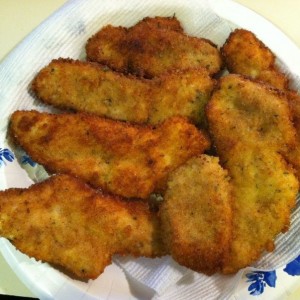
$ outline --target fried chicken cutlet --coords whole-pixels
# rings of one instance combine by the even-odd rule
[[[300,182],[300,96],[297,92],[293,91],[288,91],[286,92],[289,106],[293,120],[293,123],[296,130],[296,146],[292,149],[290,151],[286,151],[285,156],[288,162],[293,165],[294,169],[295,167],[297,177]]]
[[[256,261],[264,251],[274,251],[274,240],[277,235],[288,230],[290,223],[290,215],[296,203],[296,198],[299,186],[298,181],[294,174],[294,170],[286,162],[280,154],[271,151],[272,150],[254,145],[244,145],[240,142],[227,154],[232,156],[224,164],[232,178],[231,183],[233,187],[233,240],[229,254],[224,258],[223,273],[233,273],[244,267],[245,267]]]
[[[125,41],[127,36],[128,28],[119,26],[115,27],[111,25],[107,25],[100,35],[101,37],[101,42],[106,44],[100,47],[103,52],[103,54],[106,59],[110,59],[110,57],[113,57],[113,66],[111,62],[110,66],[112,69],[119,70],[124,70],[128,67],[125,66],[127,58],[122,54],[116,46],[115,48],[116,41]],[[135,27],[139,27],[141,30],[145,27],[149,30],[172,30],[183,33],[183,29],[180,23],[176,17],[147,17],[142,20],[135,25]],[[89,49],[89,53],[97,50],[94,49],[97,45],[90,40],[89,43],[86,47]],[[108,65],[102,61],[101,64]]]
[[[214,86],[214,82],[205,69],[197,69],[173,72],[164,75],[152,81],[138,79],[132,76],[126,76],[109,70],[105,67],[95,64],[72,60],[61,59],[53,61],[39,72],[32,83],[32,89],[39,99],[50,105],[61,108],[66,108],[90,113],[115,119],[138,123],[144,123],[157,124],[172,116],[180,115],[189,118],[194,124],[205,126],[204,108],[210,97]]]
[[[10,133],[16,142],[21,145],[34,161],[41,164],[51,173],[67,173],[78,177],[95,187],[111,193],[130,198],[138,198],[147,199],[152,192],[158,192],[164,189],[169,173],[183,163],[192,156],[203,153],[210,145],[209,138],[184,118],[177,117],[171,118],[156,127],[140,126],[84,114],[57,114],[40,113],[36,111],[17,111],[12,114],[10,121]]]
[[[167,250],[178,263],[199,272],[203,272],[209,275],[221,270],[224,256],[228,256],[229,247],[231,240],[232,225],[231,196],[231,189],[227,172],[219,166],[218,158],[204,155],[192,158],[173,172],[170,177],[168,183],[168,187],[164,196],[164,200],[159,211],[159,216],[161,220],[162,236]]]
[[[152,257],[164,255],[159,236],[158,223],[155,215],[150,212],[146,203],[135,201],[126,201],[115,197],[104,195],[94,190],[76,178],[66,175],[57,175],[41,183],[33,185],[27,189],[21,188],[14,188],[4,191],[0,191],[0,236],[7,238],[21,251],[31,257],[62,267],[83,279],[90,278],[94,279],[103,272],[105,267],[111,263],[112,255],[117,253],[121,254]]]
[[[276,57],[270,49],[250,31],[243,29],[237,29],[232,32],[221,49],[221,51],[225,64],[229,71],[229,72],[248,76],[253,79],[262,80],[260,81],[266,82],[275,87],[282,90],[287,88],[289,83],[287,78],[277,67],[275,63]]]
[[[286,95],[278,90],[274,89],[269,86],[255,82],[242,76],[231,74],[220,79],[219,86],[213,94],[212,99],[216,99],[208,103],[206,112],[210,120],[210,129],[212,129],[213,135],[217,137],[217,147],[224,156],[235,144],[240,142],[247,143],[253,142],[262,144],[270,149],[284,153],[295,145],[295,138],[296,132],[291,120],[292,118],[287,102]],[[225,128],[220,124],[226,124]]]
[[[221,163],[230,175],[233,192],[233,241],[228,255],[225,259],[222,272],[227,273],[233,273],[257,260],[264,250],[272,251],[274,247],[274,239],[280,232],[284,232],[288,229],[291,210],[294,206],[298,190],[298,182],[291,167],[285,160],[282,154],[295,145],[295,130],[291,121],[290,112],[284,94],[279,91],[237,75],[229,75],[221,79],[219,89],[215,91],[207,107],[207,116],[212,139],[216,146]]]
[[[224,45],[221,50],[224,57],[224,60],[230,72],[249,76],[253,78],[264,82],[285,92],[286,96],[292,115],[293,120],[296,130],[296,146],[285,153],[285,157],[293,166],[296,170],[298,179],[300,179],[300,128],[299,124],[300,114],[300,97],[298,93],[289,89],[289,79],[276,67],[275,62],[276,57],[273,52],[269,49],[252,33],[246,30],[238,29],[231,34]]]
[[[210,40],[189,36],[177,30],[170,30],[170,26],[151,26],[146,22],[141,22],[131,28],[120,27],[116,27],[109,25],[104,27],[87,41],[86,47],[87,59],[93,61],[109,66],[110,68],[119,72],[129,73],[148,78],[153,78],[173,69],[186,69],[202,67],[206,68],[210,74],[215,74],[219,72],[222,66],[222,61],[221,56],[216,46]]]

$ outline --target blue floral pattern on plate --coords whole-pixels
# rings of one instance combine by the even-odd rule
[[[299,276],[300,274],[300,254],[297,258],[288,264],[286,266],[283,270],[283,271],[292,276]]]
[[[32,167],[36,166],[37,163],[32,160],[31,157],[25,154],[25,155],[22,156],[22,158],[21,163],[24,164],[28,164]]]
[[[14,155],[11,150],[10,150],[6,148],[0,148],[0,168],[2,165],[6,165],[6,161],[11,162],[15,159]]]
[[[254,271],[250,273],[245,274],[248,279],[247,282],[251,282],[251,283],[248,288],[248,290],[250,293],[250,295],[256,296],[261,294],[263,293],[266,286],[267,285],[270,287],[275,287],[276,283],[277,276],[276,275],[276,271],[268,271],[270,272],[262,271]]]
[[[261,295],[264,291],[266,286],[273,287],[274,289],[276,285],[277,275],[276,277],[276,272],[275,270],[273,271],[253,271],[249,273],[246,274],[247,280],[250,284],[248,288],[250,295],[255,296]],[[282,270],[285,272],[289,275],[294,276],[300,276],[300,254],[296,259],[286,265],[286,267]]]

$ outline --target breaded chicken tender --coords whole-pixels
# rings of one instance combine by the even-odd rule
[[[285,153],[285,156],[289,163],[291,163],[296,170],[297,177],[300,179],[300,127],[299,123],[300,117],[300,97],[298,93],[289,89],[289,80],[284,74],[280,72],[276,66],[275,61],[276,57],[252,32],[240,29],[233,32],[229,37],[222,49],[224,60],[230,72],[246,75],[264,82],[272,86],[285,92],[287,101],[290,107],[292,119],[296,129],[296,145]]]
[[[41,164],[51,173],[67,173],[78,177],[95,187],[111,193],[130,198],[138,198],[147,199],[152,192],[157,192],[164,188],[169,173],[194,155],[200,154],[209,148],[210,142],[206,135],[185,119],[178,117],[170,118],[157,127],[138,126],[85,114],[50,114],[33,111],[15,111],[11,117],[10,122],[10,133],[16,142],[21,145],[34,161]]]
[[[274,251],[274,239],[281,232],[286,232],[290,224],[290,214],[296,203],[296,198],[299,186],[293,170],[278,153],[270,151],[270,149],[253,145],[244,145],[240,143],[229,152],[230,158],[223,164],[227,168],[232,179],[231,183],[233,187],[233,239],[231,249],[224,261],[223,270],[224,273],[233,273],[243,267],[245,267],[257,260],[264,250],[270,251]]]
[[[288,79],[283,73],[279,71],[275,63],[276,58],[270,49],[251,32],[244,29],[237,29],[231,33],[227,40],[221,49],[221,51],[225,64],[229,71],[229,72],[243,75],[251,77],[251,78],[263,81],[279,89],[286,89],[288,86]]]
[[[101,43],[105,43],[105,45],[101,46],[102,55],[108,59],[112,60],[109,66],[113,69],[126,71],[128,67],[127,65],[127,57],[124,56],[123,52],[120,52],[118,48],[115,45],[117,41],[125,41],[127,36],[128,29],[125,27],[120,27],[122,26],[115,27],[111,25],[106,25],[102,31],[100,35],[99,32],[97,36],[101,38]],[[158,17],[150,18],[145,18],[136,24],[135,26],[143,30],[143,28],[147,28],[147,30],[172,30],[180,32],[183,32],[180,22],[174,17]],[[90,41],[87,46],[86,46],[89,52],[95,52],[97,45],[94,41]],[[108,65],[108,64],[102,60],[101,64]],[[110,58],[112,56],[113,60]],[[89,54],[86,55],[89,56]]]
[[[292,164],[296,171],[296,174],[299,181],[300,179],[300,96],[297,92],[293,91],[286,91],[288,102],[292,117],[294,126],[296,130],[296,146],[285,153],[285,157],[290,164]]]
[[[39,99],[46,103],[62,109],[66,108],[95,114],[101,116],[138,123],[146,123],[149,117],[149,109],[151,97],[151,85],[144,81],[139,80],[133,77],[128,77],[118,73],[110,71],[107,67],[99,65],[68,59],[54,60],[40,71],[34,79],[31,86],[32,91],[36,94]]]
[[[215,74],[220,71],[222,64],[221,56],[216,46],[211,42],[205,39],[189,36],[177,30],[170,30],[170,26],[149,26],[148,22],[141,22],[131,28],[117,27],[109,25],[104,27],[87,41],[86,47],[87,59],[93,61],[109,66],[110,68],[123,73],[130,73],[148,78],[153,78],[173,69],[186,69],[202,67],[206,68],[210,74]]]
[[[218,89],[213,93],[212,100],[208,104],[206,111],[210,120],[209,126],[212,131],[213,135],[217,137],[216,143],[221,155],[225,155],[237,143],[242,142],[248,144],[250,141],[256,144],[262,144],[270,149],[283,153],[295,146],[295,141],[296,132],[291,120],[292,118],[287,101],[286,95],[280,91],[269,86],[252,81],[242,76],[232,74],[221,78]]]
[[[207,122],[205,112],[205,108],[212,95],[213,90],[215,87],[215,82],[204,68],[195,69],[175,71],[162,75],[154,80],[152,104],[150,108],[148,122],[151,124],[158,124],[170,117],[177,116],[182,116],[188,118],[193,123],[202,128],[206,128]]]
[[[268,86],[249,80],[237,75],[229,75],[221,79],[220,87],[213,95],[207,107],[207,114],[210,131],[220,157],[221,164],[227,169],[230,176],[233,193],[233,239],[229,254],[225,258],[222,271],[226,273],[233,273],[257,260],[264,250],[270,251],[274,250],[274,239],[280,232],[284,232],[288,229],[291,210],[294,206],[299,186],[293,170],[286,162],[282,154],[293,148],[295,141],[295,130],[291,121],[289,108],[284,95],[277,90],[273,90]]]
[[[204,68],[168,73],[152,81],[138,79],[132,76],[126,76],[109,70],[105,67],[95,64],[72,60],[60,59],[53,61],[39,72],[32,83],[32,89],[39,99],[58,108],[66,108],[130,122],[157,124],[172,116],[180,115],[189,118],[193,123],[205,126],[204,108],[211,95],[215,83]]]
[[[105,267],[111,263],[112,255],[117,253],[130,255],[151,257],[160,256],[164,254],[159,235],[157,218],[150,212],[146,203],[140,202],[131,202],[97,192],[76,178],[66,175],[58,175],[52,177],[44,182],[33,185],[27,189],[21,188],[14,188],[4,191],[0,191],[0,236],[7,238],[21,251],[29,256],[64,268],[80,278],[95,278],[103,272]]]
[[[178,263],[199,272],[210,274],[220,271],[223,264],[223,260],[228,254],[232,231],[231,190],[227,173],[218,163],[218,158],[205,155],[199,155],[201,156],[192,158],[172,173],[168,182],[168,187],[164,196],[164,200],[159,211],[159,216],[161,220],[162,234],[166,249]]]

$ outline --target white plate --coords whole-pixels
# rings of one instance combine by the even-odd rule
[[[0,148],[9,148],[6,139],[6,130],[8,117],[13,110],[20,109],[28,109],[34,106],[41,110],[47,110],[45,106],[34,102],[32,96],[27,92],[28,84],[38,70],[54,58],[61,57],[84,58],[84,45],[88,37],[103,25],[113,22],[114,25],[130,26],[147,15],[176,15],[184,24],[188,23],[192,25],[186,29],[193,34],[193,18],[201,18],[197,11],[191,11],[190,6],[195,4],[198,0],[180,1],[165,0],[161,1],[133,1],[131,6],[126,2],[126,9],[124,9],[124,1],[117,0],[107,1],[98,1],[98,6],[95,11],[79,10],[78,7],[84,2],[88,6],[97,1],[73,1],[67,4],[42,24],[19,45],[6,59],[0,66],[0,114],[2,118],[0,122]],[[38,262],[17,251],[6,239],[0,239],[0,248],[3,255],[12,268],[28,288],[40,299],[150,299],[153,295],[152,290],[133,282],[129,283],[121,269],[114,265],[109,266],[97,280],[85,282],[73,280],[46,264]],[[214,0],[209,2],[216,13],[223,18],[236,26],[246,28],[256,33],[259,38],[264,41],[289,68],[293,75],[300,76],[300,51],[284,34],[263,18],[242,6],[229,0]],[[22,169],[15,159],[12,163],[6,161],[6,165],[0,168],[0,189],[16,186],[20,187],[27,186],[32,182],[23,168]],[[277,272],[277,287],[272,289],[267,286],[263,295],[268,299],[280,299],[298,284],[298,278],[289,276],[282,269]],[[244,276],[235,292],[236,299],[252,298],[247,289],[249,285]],[[55,34],[54,28],[59,28],[59,34]]]

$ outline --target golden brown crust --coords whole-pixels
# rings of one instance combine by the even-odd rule
[[[159,211],[159,215],[162,225],[163,240],[166,244],[166,248],[178,263],[199,272],[203,272],[209,275],[221,270],[224,257],[228,255],[229,247],[231,240],[232,225],[231,198],[231,189],[226,171],[222,169],[218,162],[218,158],[205,155],[192,158],[174,172],[170,177],[164,199]]]
[[[95,187],[99,187],[108,192],[130,198],[138,198],[147,199],[151,193],[163,189],[169,173],[193,155],[203,153],[209,146],[209,139],[193,125],[179,117],[170,118],[156,128],[128,124],[85,114],[62,114],[56,115],[31,111],[17,111],[11,116],[10,125],[10,133],[14,138],[36,162],[41,164],[52,173],[67,173],[81,178]]]
[[[294,148],[290,149],[284,153],[285,157],[288,161],[295,169],[298,180],[300,180],[300,96],[297,92],[289,90],[290,91],[286,91],[287,98],[293,121],[294,126],[296,130],[296,144]]]
[[[44,182],[33,185],[27,189],[10,189],[0,192],[0,235],[7,238],[21,251],[40,260],[61,266],[81,278],[95,278],[104,271],[105,267],[110,264],[112,255],[116,253],[152,257],[163,255],[164,251],[160,243],[158,225],[155,215],[149,212],[147,204],[140,202],[130,202],[114,197],[104,195],[92,189],[76,178],[65,175],[59,175],[52,177]]]
[[[296,170],[297,177],[300,179],[300,128],[299,123],[300,109],[298,109],[298,105],[300,96],[296,92],[289,89],[289,81],[286,75],[278,69],[275,63],[276,58],[272,51],[263,44],[254,34],[249,31],[241,29],[237,29],[231,34],[222,48],[221,51],[224,57],[224,60],[230,72],[246,75],[279,89],[286,93],[286,100],[289,104],[293,121],[296,129],[296,142],[295,146],[284,153],[285,158],[291,163]]]
[[[274,53],[250,31],[238,29],[231,33],[220,52],[211,41],[186,35],[179,21],[174,17],[147,17],[130,28],[105,26],[89,40],[86,46],[88,63],[65,58],[54,60],[37,74],[31,87],[36,96],[47,104],[84,113],[55,115],[45,113],[17,111],[11,117],[9,131],[15,142],[21,145],[31,157],[52,173],[70,175],[57,175],[28,189],[11,189],[0,192],[0,235],[7,238],[21,251],[36,258],[67,269],[80,278],[96,278],[110,262],[113,254],[154,257],[170,253],[179,264],[209,275],[219,271],[225,274],[233,273],[257,260],[264,251],[274,251],[274,239],[278,233],[287,231],[299,186],[295,173],[300,177],[300,96],[288,88],[289,80],[276,66]],[[139,200],[149,200],[150,193],[160,193],[165,197],[159,208],[159,221],[155,213],[149,211],[148,203]],[[210,130],[222,167],[218,158],[201,154],[210,147],[209,137],[194,126],[207,127],[206,111]],[[222,58],[230,72],[241,74],[222,77],[217,88],[212,77],[223,67]],[[94,190],[83,182],[99,188]],[[212,100],[207,104],[215,87]]]
[[[39,99],[46,103],[62,109],[66,108],[89,113],[93,113],[100,116],[106,116],[114,119],[125,120],[130,122],[143,123],[147,123],[151,100],[151,83],[147,84],[145,80],[139,80],[132,76],[127,76],[111,71],[107,67],[92,63],[88,63],[77,60],[67,59],[58,59],[53,61],[39,72],[33,81],[31,87],[32,91],[36,94]]]
[[[216,89],[213,95],[212,100],[208,103],[206,111],[211,121],[210,127],[214,134],[218,137],[216,142],[219,150],[225,155],[236,143],[243,142],[247,144],[251,141],[258,143],[262,143],[270,149],[278,149],[282,153],[295,146],[296,138],[296,132],[292,123],[292,116],[287,103],[287,99],[285,93],[262,83],[258,83],[243,76],[231,74],[220,79],[218,89]],[[226,124],[226,127],[222,128],[221,124]]]
[[[275,64],[275,56],[270,49],[251,32],[244,29],[237,29],[233,32],[232,32],[221,49],[221,51],[225,64],[229,71],[229,72],[248,76],[253,79],[256,79],[268,83],[276,88],[283,89],[287,88],[289,83],[287,78],[283,73],[279,71]]]
[[[108,70],[105,66],[68,59],[53,60],[53,61],[39,72],[32,83],[32,91],[44,102],[59,108],[66,108],[90,113],[115,119],[138,123],[144,123],[157,124],[165,120],[169,117],[180,115],[186,117],[195,124],[205,126],[204,108],[210,97],[215,83],[204,68],[181,71],[175,71],[165,74],[153,81],[138,79],[132,76],[128,76]]]
[[[210,74],[215,74],[221,69],[222,65],[221,56],[216,46],[204,39],[188,36],[180,32],[163,28],[147,26],[146,21],[130,28],[122,28],[109,25],[103,28],[97,33],[89,39],[86,45],[86,51],[88,60],[95,61],[107,65],[111,68],[120,72],[131,73],[149,78],[153,78],[171,70],[178,69],[186,69],[198,67],[203,67],[207,69]]]
[[[233,241],[231,246],[231,250],[225,259],[222,271],[226,274],[236,272],[240,269],[248,266],[256,261],[264,251],[273,251],[275,247],[274,242],[276,236],[280,233],[288,230],[290,223],[290,217],[292,210],[296,204],[296,198],[299,187],[298,181],[294,175],[294,171],[286,162],[281,155],[266,148],[253,145],[251,147],[240,143],[231,150],[229,154],[232,158],[223,163],[226,169],[227,168],[232,179],[231,183],[233,187]]]
[[[170,30],[181,32],[183,32],[183,29],[180,22],[179,21],[175,16],[170,17],[166,17],[156,16],[154,17],[146,17],[140,21],[134,27],[143,26],[141,27],[146,26],[153,29]]]
[[[113,69],[124,72],[126,71],[128,62],[126,58],[123,53],[118,50],[115,46],[115,41],[123,41],[127,38],[128,29],[124,27],[115,27],[111,25],[108,25],[102,28],[101,33],[100,32],[96,34],[99,39],[101,39],[102,43],[101,49],[103,57],[100,64],[109,65]],[[157,29],[166,30],[172,30],[182,32],[183,30],[179,21],[174,17],[146,17],[135,25],[135,27],[141,28],[145,27],[149,30],[159,30]],[[90,38],[86,46],[87,50],[90,54],[97,52],[97,44],[90,41],[92,39]],[[110,58],[110,57],[114,58],[113,63]]]
[[[277,234],[286,231],[289,225],[291,210],[294,206],[299,186],[293,170],[286,162],[282,156],[295,146],[295,130],[291,121],[291,116],[284,93],[271,88],[267,85],[258,83],[237,75],[229,75],[221,79],[219,88],[213,95],[207,109],[207,115],[210,130],[223,166],[227,169],[230,176],[233,190],[233,240],[229,254],[225,259],[222,271],[226,273],[233,273],[257,260],[264,250],[271,251],[275,248],[273,241]]]
[[[206,69],[202,68],[194,68],[196,69],[182,70],[166,73],[155,79],[155,84],[156,88],[152,90],[154,93],[149,114],[149,124],[158,124],[170,117],[175,116],[183,116],[189,119],[193,123],[205,129],[207,125],[205,113],[205,108],[215,87],[216,82],[209,75]]]

